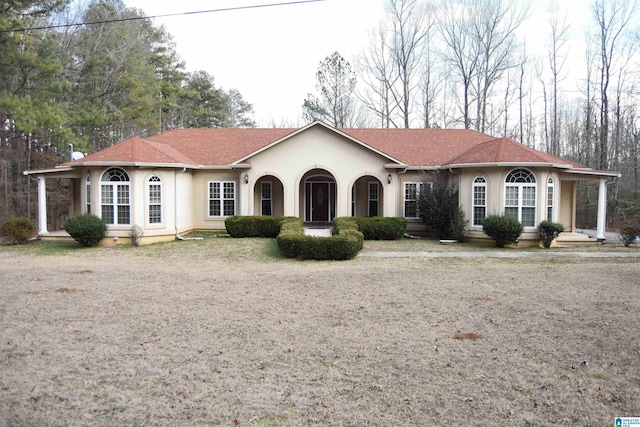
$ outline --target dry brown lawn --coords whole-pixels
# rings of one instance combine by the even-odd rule
[[[0,246],[0,426],[243,426],[370,425],[391,426],[470,425],[495,426],[608,426],[618,416],[640,416],[640,258],[591,259],[391,258],[362,257],[342,262],[297,261],[278,258],[274,240],[212,238],[142,247],[92,248],[37,243],[16,247]],[[365,250],[451,251],[428,241],[392,243],[366,242]]]

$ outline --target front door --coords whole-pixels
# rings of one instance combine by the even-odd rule
[[[330,186],[328,182],[313,182],[311,185],[311,221],[318,222],[328,222],[330,214],[330,191],[329,193]]]

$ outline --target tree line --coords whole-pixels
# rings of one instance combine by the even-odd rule
[[[368,45],[350,62],[335,51],[319,63],[317,75],[317,95],[309,94],[302,105],[304,119],[321,119],[337,127],[414,127],[467,128],[497,136],[505,136],[542,151],[569,159],[595,169],[620,171],[623,177],[610,186],[610,227],[625,221],[640,221],[640,181],[638,159],[640,144],[640,119],[638,110],[640,75],[640,20],[637,0],[589,0],[588,29],[584,35],[584,45],[576,45],[571,17],[552,0],[547,3],[545,22],[527,31],[524,27],[531,10],[525,1],[491,0],[384,0],[386,17],[371,33]],[[593,186],[581,184],[578,202],[579,216],[587,227],[595,224],[597,194]],[[527,40],[543,41],[543,54],[535,54],[527,48]],[[568,60],[580,58],[579,65]]]
[[[144,17],[142,11],[128,7],[120,0],[98,0],[79,6],[66,0],[12,0],[0,3],[0,220],[12,216],[34,217],[35,213],[34,183],[22,175],[23,170],[52,167],[69,157],[71,149],[85,153],[95,152],[134,135],[150,135],[176,128],[201,127],[253,127],[252,108],[237,89],[225,90],[215,85],[214,77],[205,71],[187,72],[177,53],[170,34]],[[52,207],[65,208],[65,187],[53,180],[49,186]],[[102,23],[86,25],[70,25],[77,22]]]
[[[550,1],[546,21],[533,35],[523,30],[529,11],[525,1],[489,0],[383,0],[385,17],[372,32],[360,55],[348,61],[335,51],[320,62],[317,73],[317,94],[309,94],[301,106],[304,120],[320,119],[336,127],[417,127],[468,128],[498,136],[507,136],[529,146],[598,169],[621,171],[623,177],[610,188],[612,218],[629,219],[640,213],[638,86],[640,76],[638,0],[589,0],[589,31],[585,34],[584,67],[575,71],[567,59],[577,51],[570,37],[572,19]],[[150,135],[177,127],[253,127],[252,107],[237,90],[216,87],[214,77],[205,71],[186,72],[168,32],[144,17],[142,11],[127,7],[122,0],[94,0],[82,7],[68,0],[11,0],[0,3],[0,220],[13,215],[35,217],[35,183],[21,174],[25,170],[51,167],[67,158],[71,149],[87,153],[97,151],[134,135]],[[65,187],[54,182],[49,185],[50,206],[65,210]],[[586,212],[595,212],[596,194],[586,185],[579,199]],[[526,38],[544,39],[544,56],[536,56],[527,49]],[[94,24],[64,26],[77,21]]]

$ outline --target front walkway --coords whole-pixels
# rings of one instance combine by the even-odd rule
[[[640,258],[640,252],[560,252],[556,251],[534,252],[510,250],[503,251],[452,252],[361,252],[356,256],[361,257],[386,258],[417,258],[421,257],[428,258],[527,258],[635,258]]]

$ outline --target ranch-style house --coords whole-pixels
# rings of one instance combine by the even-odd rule
[[[234,215],[280,215],[300,217],[305,223],[328,223],[336,216],[396,216],[408,218],[408,232],[419,233],[425,229],[418,216],[417,199],[421,190],[440,173],[455,179],[459,186],[459,204],[469,222],[467,236],[471,240],[487,239],[481,227],[484,216],[504,213],[518,218],[524,227],[521,243],[538,244],[538,224],[546,219],[562,223],[566,230],[558,240],[575,241],[589,240],[586,236],[576,233],[576,183],[582,180],[599,181],[597,239],[604,240],[607,184],[619,176],[616,172],[598,171],[533,149],[507,138],[497,138],[469,129],[335,129],[319,121],[300,128],[231,128],[177,129],[149,137],[132,137],[103,150],[50,169],[24,172],[38,179],[38,234],[41,239],[69,238],[63,230],[48,230],[47,211],[47,179],[71,179],[71,199],[69,215],[92,213],[102,218],[109,225],[103,244],[128,242],[132,225],[138,225],[144,229],[143,244],[176,239],[194,230],[223,230],[225,218]]]

